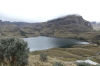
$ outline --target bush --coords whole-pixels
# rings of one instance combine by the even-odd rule
[[[84,37],[80,37],[77,39],[85,41],[86,39]]]
[[[45,53],[41,53],[40,56],[40,60],[44,62],[48,60],[47,55]]]
[[[82,62],[78,63],[77,62],[77,66],[92,66],[88,63]]]
[[[55,66],[65,66],[60,63],[60,62],[56,62],[52,65]]]
[[[98,65],[94,65],[96,66],[100,66],[100,64],[96,64]]]
[[[10,38],[1,38],[0,41],[0,62],[6,63],[4,62],[8,61],[6,62],[10,64],[10,66],[24,66],[28,64],[28,56],[29,50],[27,42],[26,42],[23,40],[22,39],[9,37]]]

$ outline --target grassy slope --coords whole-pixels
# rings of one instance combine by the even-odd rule
[[[97,53],[100,52],[100,46],[92,45],[79,45],[81,46],[77,45],[79,46],[75,46],[72,48],[54,48],[46,50],[36,51],[35,51],[30,54],[34,55],[38,55],[42,52],[46,53],[48,56],[59,59],[59,60],[68,61],[82,60],[84,60],[88,58],[89,57],[96,56]],[[100,61],[97,61],[97,58],[93,58],[91,59],[98,62]],[[99,57],[99,56],[98,55],[98,57]]]
[[[29,59],[29,65],[27,66],[53,66],[53,63],[57,62],[61,62],[64,66],[76,66],[74,62],[69,62],[60,60],[56,58],[52,58],[48,56],[48,61],[46,62],[41,62],[39,59],[39,55],[30,55],[28,61]]]

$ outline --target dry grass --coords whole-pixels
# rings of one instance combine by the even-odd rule
[[[100,46],[89,44],[91,45],[81,45],[73,46],[73,48],[54,48],[46,50],[36,51],[32,52],[31,55],[38,55],[43,52],[44,53],[48,55],[50,57],[54,58],[65,61],[72,61],[81,60],[85,60],[89,57],[95,56],[99,51],[100,53]],[[97,61],[96,60],[95,57],[93,60]]]
[[[56,58],[52,58],[48,56],[48,61],[46,62],[41,62],[39,59],[39,55],[30,55],[28,61],[29,59],[29,65],[27,66],[50,66],[54,65],[52,64],[56,62],[60,62],[65,66],[75,66],[77,65],[73,62],[70,62],[59,60]]]

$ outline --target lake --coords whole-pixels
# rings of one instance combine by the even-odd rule
[[[23,38],[24,40],[28,42],[28,46],[30,49],[30,51],[41,50],[53,48],[59,47],[62,48],[70,47],[77,44],[90,44],[87,42],[83,42],[78,40],[72,39],[65,39],[61,38],[47,37],[43,36],[39,36],[37,37]]]

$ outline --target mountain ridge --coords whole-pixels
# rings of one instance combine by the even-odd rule
[[[0,20],[0,30],[1,28],[0,32],[1,36],[21,36],[25,37],[26,35],[26,37],[39,36],[39,35],[46,36],[54,36],[58,37],[57,36],[61,37],[62,35],[66,37],[68,37],[65,35],[69,34],[74,35],[78,33],[89,32],[89,31],[93,31],[93,28],[90,22],[83,19],[83,17],[79,15],[68,15],[63,17],[62,17],[51,20],[46,21],[48,22],[36,23],[32,23],[20,22],[16,22],[4,21]]]

